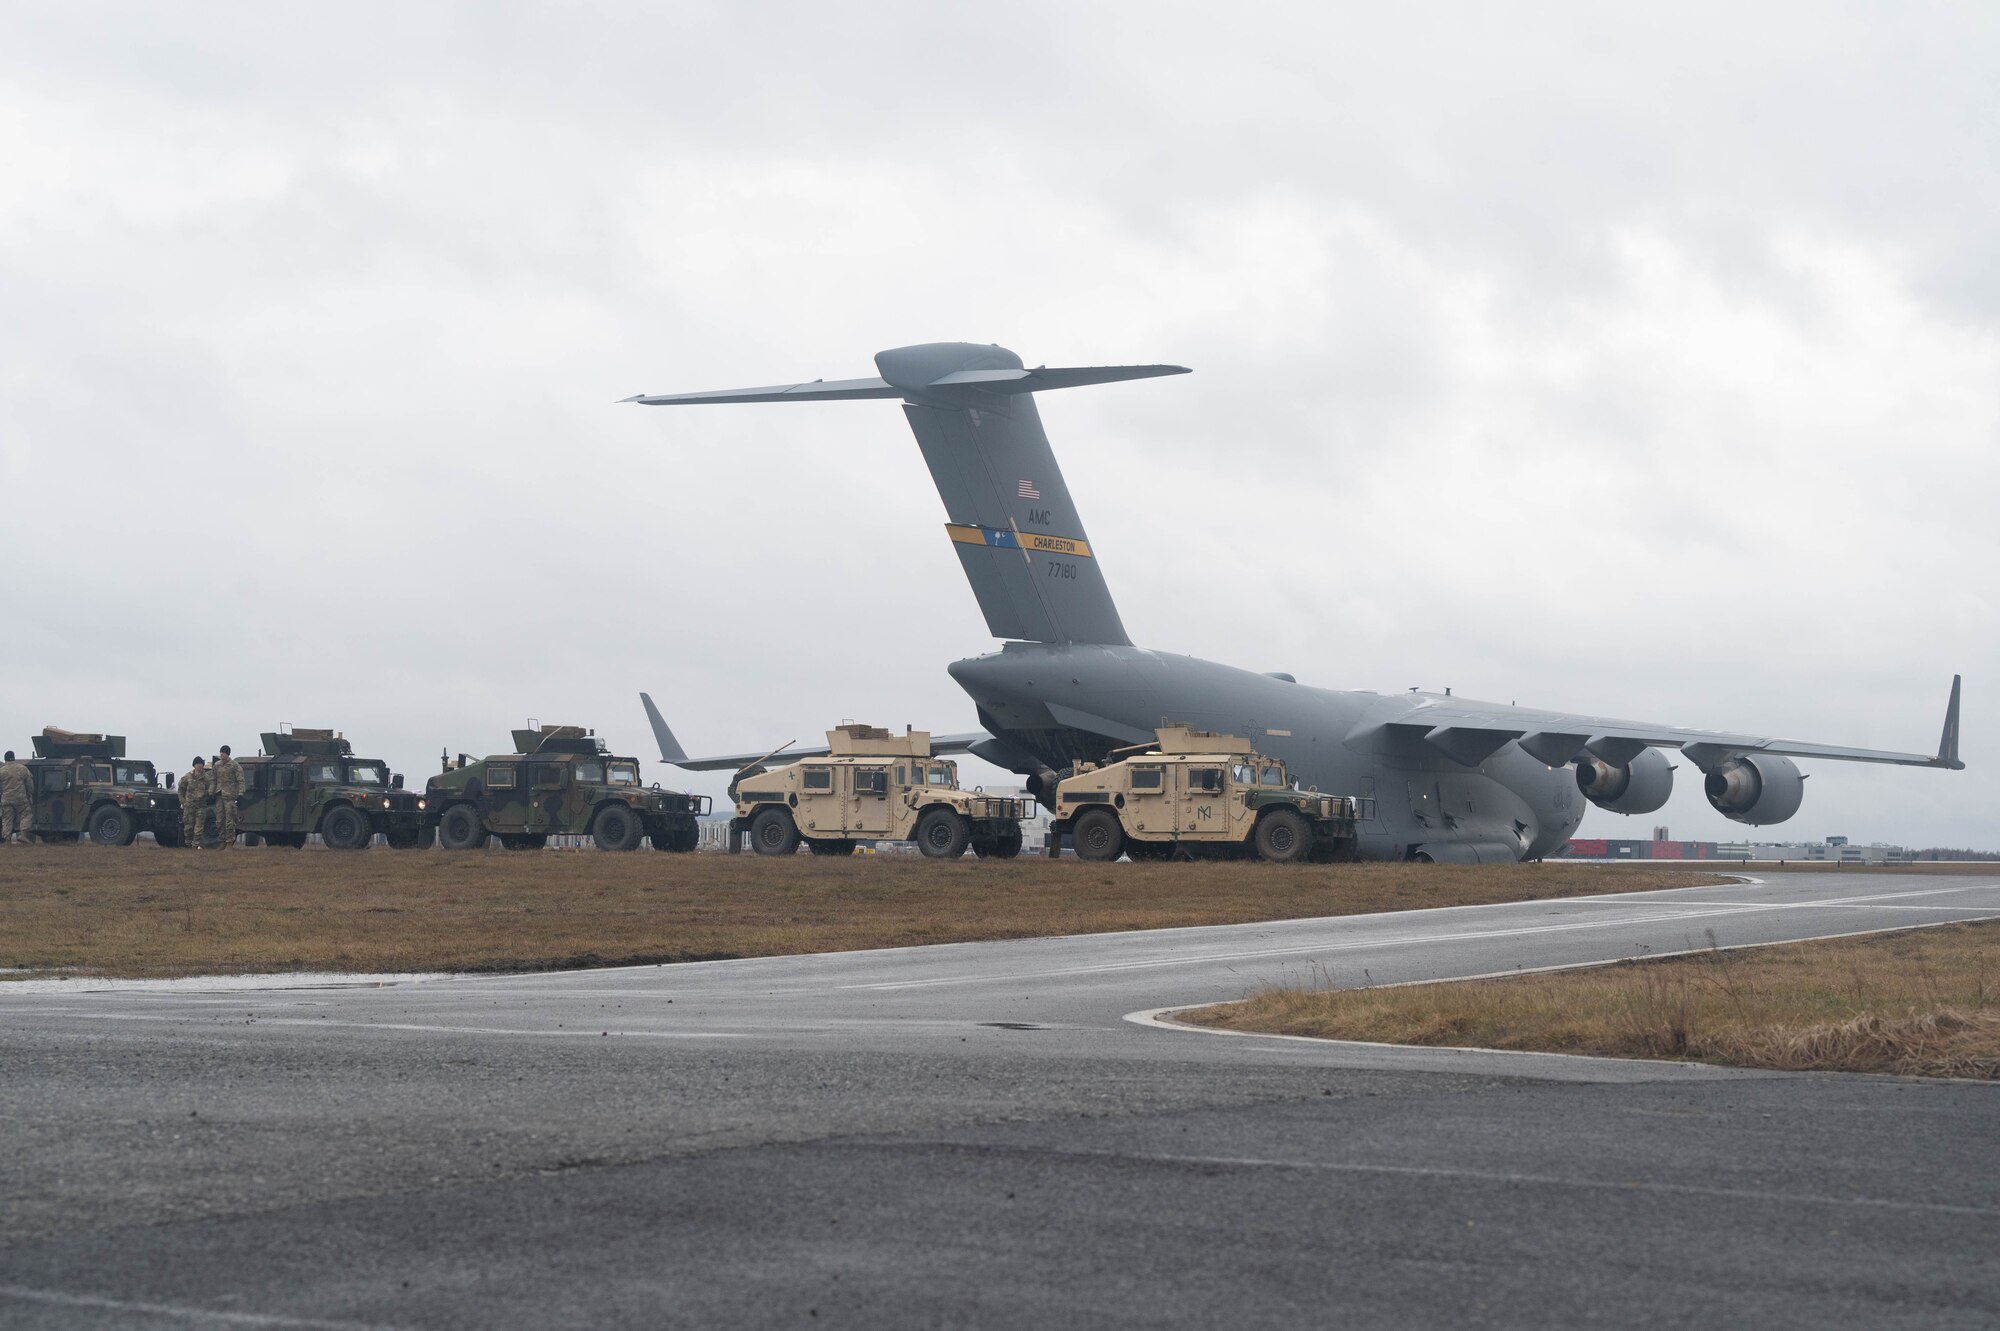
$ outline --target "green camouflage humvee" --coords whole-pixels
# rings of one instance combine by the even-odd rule
[[[353,758],[350,743],[331,729],[295,729],[261,734],[263,749],[259,756],[241,759],[245,790],[238,804],[238,827],[251,845],[259,838],[273,846],[304,847],[308,835],[317,833],[330,850],[365,849],[379,832],[394,849],[428,848],[434,837],[422,797],[402,789],[403,781],[378,760]]]
[[[655,849],[682,852],[695,850],[699,840],[698,818],[709,810],[708,797],[641,786],[638,760],[612,755],[595,735],[577,726],[544,726],[512,731],[516,752],[475,761],[461,753],[454,764],[447,755],[442,773],[429,779],[425,794],[440,846],[449,850],[482,849],[493,835],[508,849],[536,849],[545,846],[550,835],[591,835],[600,850],[630,851],[649,836]]]
[[[35,757],[26,760],[34,785],[28,829],[31,835],[47,843],[74,843],[86,834],[95,845],[130,845],[140,832],[151,831],[159,844],[176,847],[180,842],[180,807],[177,795],[160,787],[153,763],[126,759],[126,737],[47,728],[32,740]]]

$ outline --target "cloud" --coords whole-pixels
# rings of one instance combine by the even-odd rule
[[[2000,22],[1982,11],[1771,8],[1262,7],[1226,18],[1205,6],[877,6],[867,24],[820,6],[539,7],[11,7],[0,23],[0,492],[0,553],[13,568],[1,730],[110,727],[162,758],[290,722],[331,725],[418,775],[438,749],[489,750],[526,715],[580,722],[649,753],[633,693],[650,687],[693,747],[732,750],[811,736],[842,717],[969,729],[972,710],[941,666],[991,646],[937,527],[943,513],[891,404],[660,414],[611,404],[627,393],[866,373],[877,348],[945,337],[1001,341],[1035,362],[1180,360],[1194,377],[1051,396],[1042,409],[1128,625],[1140,640],[1337,686],[1453,685],[1460,693],[1837,742],[1927,748],[1949,672],[1969,675],[1968,774],[1817,770],[1798,833],[1989,845],[1996,784],[1978,767],[1981,682],[1993,678],[2000,172],[1986,98]],[[1316,571],[1304,590],[1244,586],[1242,549],[1280,549]],[[1664,816],[1681,835],[1732,835],[1690,787]]]

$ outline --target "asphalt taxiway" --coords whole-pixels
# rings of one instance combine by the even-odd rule
[[[2000,1318],[2000,1087],[1907,1079],[1761,1074],[1673,1064],[1387,1048],[1187,1032],[1147,1024],[1153,1009],[1234,998],[1278,979],[1391,984],[2000,916],[2000,879],[1822,873],[1656,893],[1275,923],[571,973],[252,989],[203,986],[0,985],[0,1326],[307,1326],[1268,1324],[1991,1325]]]

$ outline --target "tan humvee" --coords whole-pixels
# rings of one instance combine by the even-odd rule
[[[803,759],[781,768],[738,778],[732,834],[748,834],[752,848],[762,855],[794,854],[803,838],[814,854],[849,855],[860,842],[914,840],[924,856],[958,858],[969,846],[981,857],[1010,858],[1022,847],[1021,821],[1027,814],[1026,801],[959,789],[955,763],[931,756],[929,732],[911,730],[899,737],[882,728],[849,724],[827,732],[829,755]]]
[[[1354,857],[1357,821],[1369,815],[1363,800],[1294,789],[1282,762],[1257,754],[1247,740],[1175,726],[1158,729],[1156,745],[1142,746],[1103,766],[1085,764],[1056,786],[1052,846],[1067,833],[1080,859],[1110,861],[1125,853],[1136,859],[1252,856],[1273,862],[1328,861]]]

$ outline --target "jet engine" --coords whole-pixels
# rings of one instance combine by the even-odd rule
[[[1613,764],[1586,752],[1576,760],[1576,779],[1579,790],[1594,804],[1609,811],[1627,815],[1653,813],[1666,803],[1671,793],[1673,781],[1671,764],[1659,750],[1646,747],[1627,763]]]
[[[1802,802],[1804,778],[1794,763],[1787,758],[1761,754],[1745,754],[1726,761],[1706,774],[1704,790],[1712,808],[1734,821],[1755,826],[1783,822],[1796,814]]]

